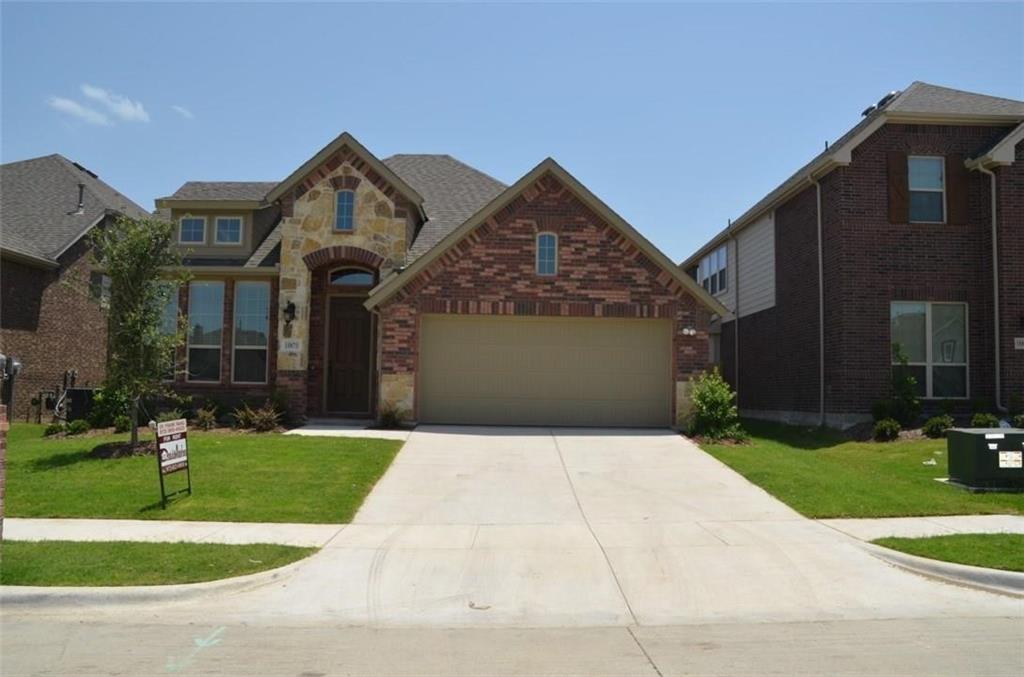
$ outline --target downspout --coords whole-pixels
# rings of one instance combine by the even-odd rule
[[[1001,403],[1001,372],[1000,315],[999,301],[1000,301],[998,257],[997,220],[996,210],[997,206],[997,186],[995,173],[979,164],[975,168],[989,177],[991,189],[991,228],[993,279],[994,350],[995,382],[995,408],[1002,413],[1007,413],[1007,408]]]
[[[819,425],[823,427],[826,425],[825,398],[825,342],[824,319],[823,235],[822,218],[822,200],[820,183],[810,173],[807,178],[816,188],[816,218],[817,240],[818,288],[819,349]]]
[[[739,289],[739,246],[738,241],[731,232],[729,240],[733,242],[735,279],[734,292],[735,296],[734,307],[734,371],[735,393],[736,397],[735,401],[737,408],[739,408],[740,386],[740,322]]]

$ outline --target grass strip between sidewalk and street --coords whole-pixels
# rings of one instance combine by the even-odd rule
[[[903,538],[893,537],[877,539],[872,543],[911,555],[955,563],[1011,571],[1024,572],[1024,534],[993,533],[991,534],[955,534],[918,538]]]
[[[948,475],[945,439],[900,440],[892,442],[854,441],[834,430],[800,427],[745,419],[743,424],[752,437],[746,445],[705,444],[701,447],[710,454],[804,515],[813,518],[854,518],[984,514],[1024,514],[1024,493],[971,493],[937,481]]]
[[[268,544],[233,545],[197,543],[102,542],[50,541],[5,541],[1,545],[0,584],[24,586],[146,586],[203,582],[245,575],[280,567],[311,555],[318,549]]]

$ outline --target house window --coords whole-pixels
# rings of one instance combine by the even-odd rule
[[[727,290],[727,246],[723,245],[703,258],[698,266],[697,281],[706,290],[712,294],[717,294]]]
[[[241,217],[217,217],[215,223],[215,244],[222,245],[237,245],[242,243],[242,227],[243,221]]]
[[[945,194],[944,157],[920,157],[910,156],[908,160],[909,222],[940,223],[945,222]]]
[[[110,305],[111,289],[112,280],[108,275],[98,272],[92,272],[90,275],[90,294],[93,299],[99,302],[100,306],[105,309],[108,309]]]
[[[918,396],[930,398],[967,398],[968,389],[967,304],[956,303],[893,302],[891,306],[891,326],[892,362],[894,371],[901,369],[897,349],[907,356],[907,372],[915,378]]]
[[[342,231],[352,231],[354,227],[354,207],[355,195],[354,191],[348,190],[342,190],[336,192],[336,213],[335,230]]]
[[[536,272],[540,275],[551,276],[557,274],[557,235],[550,233],[541,233],[537,235],[536,244]]]
[[[179,223],[179,243],[184,244],[205,244],[205,233],[206,219],[202,217],[183,217]]]
[[[268,282],[237,282],[235,286],[234,327],[233,381],[237,383],[265,383],[267,379],[267,355],[269,335],[269,306],[270,286]]]
[[[189,320],[187,377],[189,381],[212,382],[220,382],[220,364],[223,322],[224,283],[220,281],[197,281],[189,284]]]
[[[330,272],[329,282],[332,287],[369,287],[373,286],[375,279],[373,273],[365,270],[352,268],[347,268]]]

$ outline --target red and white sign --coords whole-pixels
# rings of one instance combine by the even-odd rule
[[[165,475],[188,468],[187,445],[187,423],[185,419],[157,423],[157,435],[160,475]]]

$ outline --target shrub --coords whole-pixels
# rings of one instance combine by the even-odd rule
[[[204,408],[200,407],[196,411],[195,423],[198,428],[204,430],[210,430],[216,427],[217,419],[216,410],[213,408]]]
[[[982,413],[981,412],[973,414],[971,421],[971,428],[995,428],[999,427],[999,418],[990,413]]]
[[[128,396],[124,392],[108,388],[100,388],[95,393],[89,417],[90,422],[93,428],[103,428],[113,426],[117,427],[116,421],[118,417],[123,416],[127,418],[129,413],[130,403]]]
[[[251,429],[261,432],[267,432],[275,430],[280,424],[283,415],[279,412],[269,400],[258,409],[254,409],[246,403],[234,410],[232,414],[236,427],[244,429]]]
[[[77,435],[90,431],[90,426],[88,421],[84,419],[76,419],[68,424],[66,431],[68,435]]]
[[[387,429],[396,429],[401,428],[403,420],[403,414],[396,408],[389,405],[381,409],[379,416],[379,427]]]
[[[180,410],[176,409],[172,409],[158,414],[156,419],[157,423],[177,420],[185,417],[184,413]]]
[[[128,432],[131,427],[131,420],[130,415],[124,414],[118,416],[113,419],[113,425],[115,433],[121,433]]]
[[[922,428],[923,433],[930,438],[940,438],[945,436],[947,431],[955,425],[954,419],[948,414],[943,414],[929,418]]]
[[[691,396],[694,407],[694,411],[690,425],[690,434],[702,436],[710,440],[732,439],[738,441],[746,439],[746,435],[740,424],[737,408],[734,403],[735,395],[716,368],[710,372],[704,372],[692,381],[692,392]]]
[[[878,441],[889,441],[897,439],[901,430],[901,425],[896,419],[888,418],[876,422],[874,429],[874,439]]]
[[[904,426],[911,426],[917,421],[921,411],[921,405],[917,395],[917,381],[910,373],[908,367],[909,359],[899,343],[893,343],[893,350],[894,356],[899,366],[892,370],[892,394],[891,399],[892,417]]]
[[[255,413],[248,403],[243,402],[241,406],[234,409],[231,415],[232,423],[234,427],[242,429],[249,429],[253,427],[253,418]]]
[[[65,425],[59,422],[55,422],[48,425],[44,430],[44,436],[51,436],[59,434],[65,432]]]
[[[1012,421],[1014,428],[1024,429],[1024,413],[1015,416]]]
[[[1007,405],[1009,414],[1016,419],[1019,415],[1024,415],[1024,395],[1014,393],[1009,396]]]

